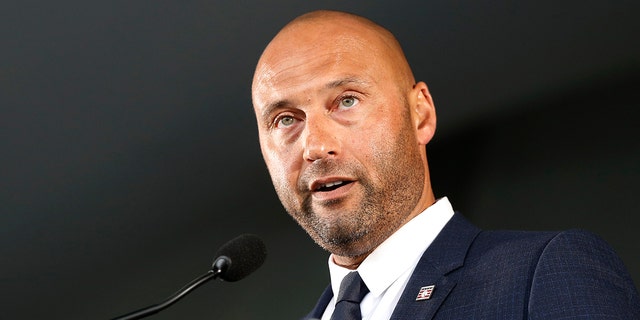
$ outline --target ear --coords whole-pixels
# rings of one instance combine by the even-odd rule
[[[436,124],[436,116],[435,107],[427,86],[424,82],[419,82],[414,85],[411,91],[409,100],[411,104],[412,112],[412,119],[414,122],[414,126],[416,129],[418,143],[422,145],[428,144],[435,134]]]

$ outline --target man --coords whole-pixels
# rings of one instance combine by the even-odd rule
[[[559,233],[485,232],[476,228],[453,210],[447,198],[436,200],[431,186],[425,146],[434,135],[436,124],[434,104],[426,84],[415,80],[400,46],[392,33],[364,18],[341,12],[317,11],[299,17],[284,27],[266,47],[257,65],[252,86],[252,97],[257,119],[261,150],[279,198],[288,212],[318,244],[331,253],[329,260],[331,283],[307,318],[336,319],[331,314],[343,312],[345,304],[337,298],[343,278],[361,278],[364,298],[352,303],[364,319],[570,319],[577,318],[640,319],[640,302],[637,291],[622,263],[606,244],[591,234],[576,231]]]

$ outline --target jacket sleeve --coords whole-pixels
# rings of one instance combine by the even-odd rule
[[[640,319],[640,301],[637,290],[629,274],[621,260],[609,245],[597,236],[585,231],[570,230],[559,234],[549,241],[539,258],[532,281],[528,309],[529,319]]]

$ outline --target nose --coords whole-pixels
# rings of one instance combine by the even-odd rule
[[[337,132],[328,121],[323,121],[317,118],[313,119],[307,118],[306,125],[304,131],[304,152],[303,156],[305,160],[311,162],[322,159],[333,158],[339,155],[341,147],[341,142],[338,137]]]

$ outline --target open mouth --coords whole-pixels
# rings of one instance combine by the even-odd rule
[[[319,185],[315,190],[315,191],[320,192],[326,192],[331,191],[346,185],[353,183],[353,181],[333,181],[335,182],[331,182]]]

